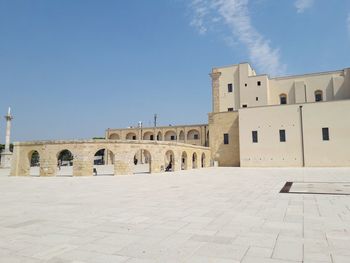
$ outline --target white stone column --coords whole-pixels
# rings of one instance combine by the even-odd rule
[[[9,107],[7,115],[5,116],[6,122],[6,132],[5,145],[5,149],[1,154],[1,166],[4,168],[10,168],[11,166],[12,156],[12,152],[10,151],[10,147],[11,129],[11,122],[13,118],[13,117],[11,114],[11,108]]]

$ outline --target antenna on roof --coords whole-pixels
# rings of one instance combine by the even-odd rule
[[[154,127],[157,127],[157,114],[154,114]]]

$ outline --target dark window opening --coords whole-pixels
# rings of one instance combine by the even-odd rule
[[[280,142],[286,142],[286,134],[285,130],[279,130]]]
[[[323,96],[322,91],[316,91],[315,94],[315,100],[316,102],[323,101]]]
[[[132,136],[132,140],[136,140],[136,136]]]
[[[198,140],[199,139],[199,135],[198,134],[194,134],[194,140]]]
[[[233,86],[230,82],[230,84],[228,84],[228,92],[232,92],[233,90]]]
[[[329,141],[329,128],[322,128],[322,133],[323,141]]]
[[[229,136],[226,132],[224,135],[224,143],[225,145],[229,144]]]
[[[247,108],[247,105],[245,104],[241,106],[244,108]]]
[[[285,95],[281,95],[280,98],[280,104],[287,104],[287,97]]]
[[[150,135],[150,140],[154,140],[154,135]]]
[[[233,108],[228,108],[229,113],[231,111],[233,111]]]
[[[244,87],[247,87],[247,83],[243,84],[246,86]]]
[[[252,141],[253,143],[257,143],[258,141],[258,132],[256,131],[252,131]]]
[[[256,101],[260,100],[258,99],[260,98],[256,97]]]
[[[170,137],[171,140],[175,140],[175,136],[173,135],[171,136]]]
[[[257,86],[261,86],[261,81],[257,81]]]

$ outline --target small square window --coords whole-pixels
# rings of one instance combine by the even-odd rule
[[[285,130],[279,130],[280,142],[286,142],[286,134]]]
[[[233,86],[231,82],[229,85],[228,83],[228,91],[230,94],[233,90]]]
[[[260,100],[258,99],[260,98],[256,97],[256,101]]]
[[[323,141],[329,141],[329,128],[325,127],[327,128],[322,128],[322,133]]]
[[[194,134],[194,140],[198,140],[199,139],[199,135],[198,134]]]
[[[245,104],[242,105],[243,108],[247,108],[247,105]]]
[[[228,108],[229,113],[230,112],[233,111],[233,108]]]
[[[170,138],[171,140],[175,140],[175,136],[173,134]]]
[[[258,141],[258,132],[256,131],[252,131],[252,141],[253,143],[257,143]]]
[[[257,81],[257,86],[261,86],[261,81]]]
[[[244,87],[247,87],[247,83],[243,84],[246,86]]]
[[[224,143],[225,145],[229,144],[229,134],[225,133],[224,136]]]
[[[132,140],[136,140],[136,136],[134,136],[133,135]]]

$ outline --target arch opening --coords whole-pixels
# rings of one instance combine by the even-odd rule
[[[137,135],[133,132],[129,132],[126,136],[126,140],[137,140]]]
[[[74,157],[70,150],[65,149],[60,152],[59,153],[57,157],[57,162],[58,170],[56,174],[58,176],[73,176],[73,173]]]
[[[288,104],[287,103],[287,95],[285,94],[280,94],[279,97],[280,101],[280,105]]]
[[[176,141],[176,136],[177,138],[175,131],[171,130],[169,131],[167,131],[164,136],[164,140],[167,141]]]
[[[110,135],[109,138],[109,139],[114,140],[119,140],[120,138],[120,136],[118,134],[114,133]]]
[[[30,166],[29,175],[32,176],[40,176],[40,156],[38,152],[38,151],[35,150],[29,153],[29,162]]]
[[[187,140],[190,141],[196,141],[200,139],[200,135],[198,130],[192,129],[194,130],[190,130],[187,134]]]
[[[318,102],[323,101],[323,94],[322,90],[316,90],[314,94],[315,96],[315,102]]]
[[[187,153],[185,152],[183,152],[181,158],[181,170],[186,170],[188,169],[187,162],[188,162],[187,157]]]
[[[98,175],[114,175],[114,154],[113,152],[109,150],[104,148],[99,150],[94,154],[93,163],[93,175],[97,176]]]
[[[151,166],[152,160],[151,153],[147,150],[143,149],[139,149],[135,154],[133,158],[133,173],[136,174],[140,174],[151,173]]]
[[[153,132],[145,132],[143,136],[143,140],[149,140],[153,141],[154,140],[154,136]]]
[[[175,156],[173,151],[172,150],[168,150],[165,155],[165,164],[164,169],[166,172],[170,172],[175,171]]]

